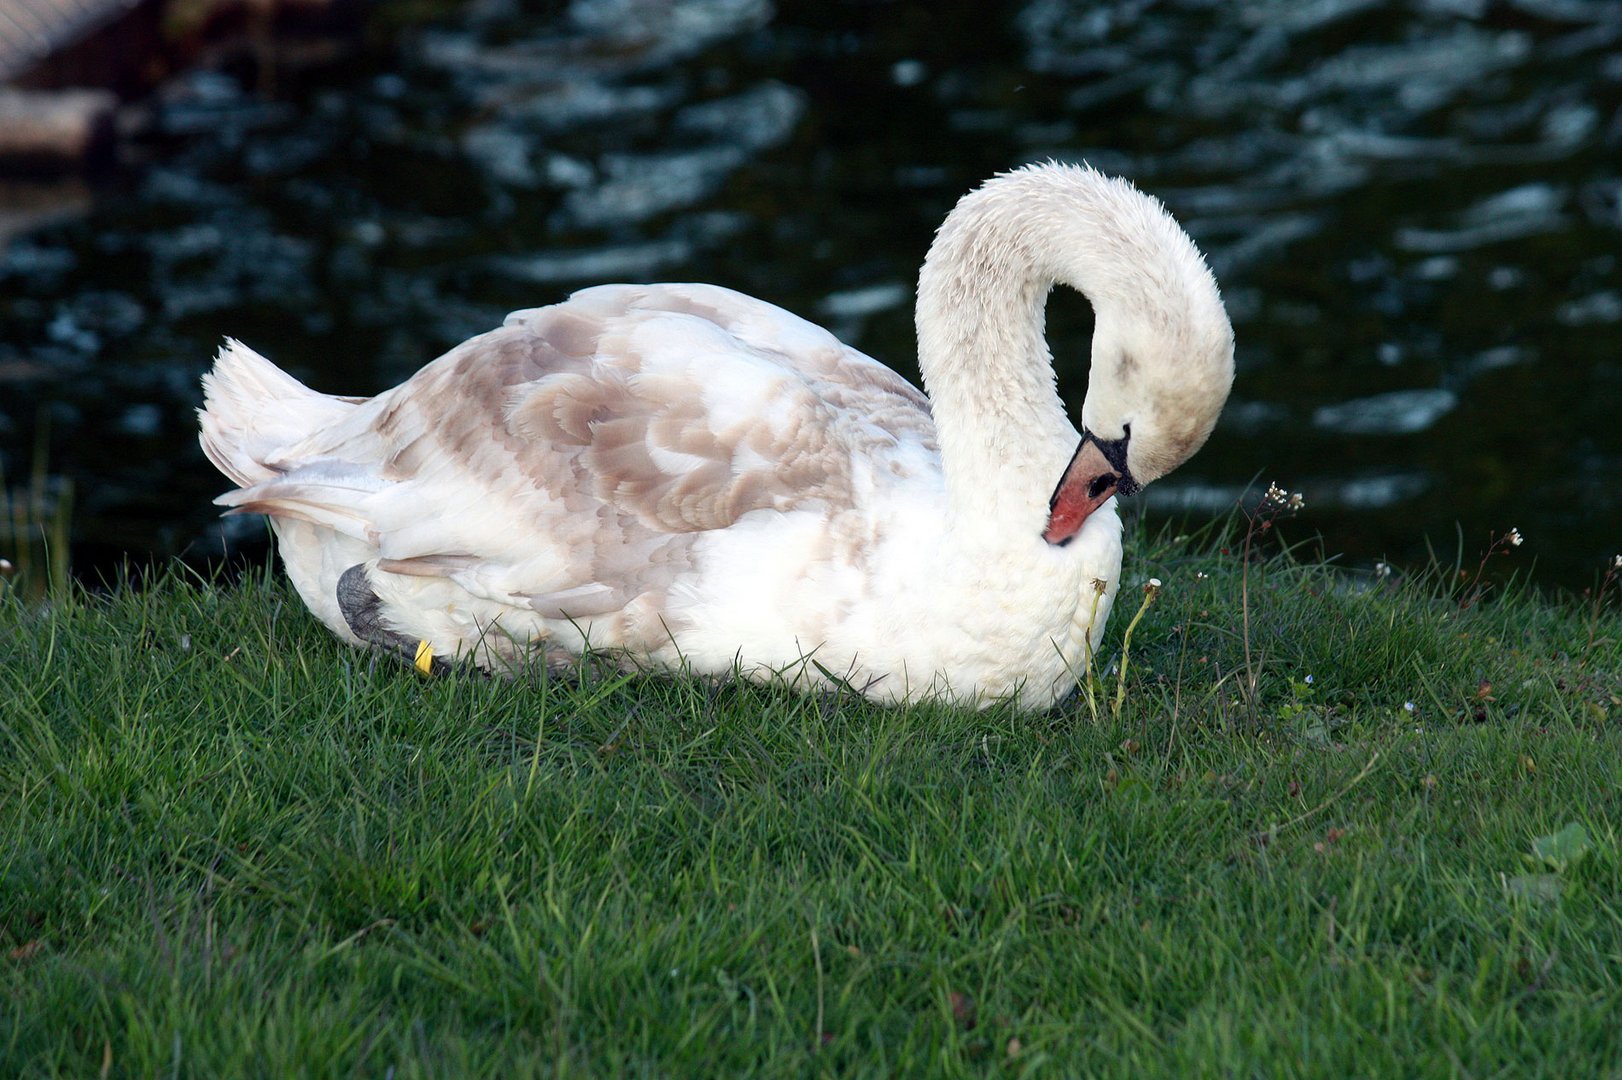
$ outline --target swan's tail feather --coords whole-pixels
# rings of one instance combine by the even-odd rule
[[[314,392],[242,343],[228,338],[217,355],[213,369],[202,377],[205,401],[199,412],[201,446],[211,462],[242,488],[266,481],[280,472],[272,463],[280,452],[351,412],[357,402]]]
[[[335,494],[352,494],[300,483],[275,480],[229,493],[216,499],[214,504],[227,507],[226,514],[264,514],[274,518],[298,520],[365,542],[375,544],[377,540],[369,519],[361,510],[344,504]]]
[[[377,539],[367,507],[368,498],[385,489],[387,483],[370,470],[338,459],[325,458],[303,461],[284,473],[275,474],[266,480],[225,494],[214,500],[217,505],[228,507],[227,512],[237,514],[258,513],[281,519],[299,520],[375,545]]]

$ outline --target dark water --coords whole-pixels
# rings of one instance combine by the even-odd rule
[[[1037,158],[1085,159],[1162,197],[1212,258],[1237,329],[1240,373],[1222,428],[1195,461],[1150,492],[1155,514],[1222,512],[1254,476],[1306,493],[1302,524],[1351,566],[1422,562],[1427,538],[1450,554],[1460,527],[1471,562],[1489,535],[1517,525],[1529,540],[1515,558],[1545,584],[1582,588],[1622,545],[1622,267],[1622,3],[1557,0],[1251,0],[1247,3],[1037,0],[1023,4],[605,0],[538,6],[493,0],[461,6],[381,5],[360,51],[326,68],[268,71],[243,62],[185,77],[162,92],[132,167],[89,194],[0,188],[13,232],[0,258],[0,454],[15,479],[47,421],[51,469],[75,482],[78,566],[100,568],[124,552],[210,556],[263,535],[251,522],[222,531],[208,500],[224,485],[195,448],[196,381],[222,334],[240,337],[324,391],[374,393],[514,308],[556,301],[578,286],[608,280],[707,280],[748,291],[819,321],[912,376],[910,290],[933,229],[958,196],[995,171]],[[1080,409],[1090,315],[1082,301],[1056,298],[1049,328],[1071,409]]]

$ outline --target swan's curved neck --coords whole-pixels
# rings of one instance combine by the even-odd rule
[[[1002,176],[961,200],[940,229],[920,274],[916,314],[920,370],[934,410],[954,525],[989,519],[999,531],[1041,532],[1052,490],[1077,444],[1078,436],[1061,403],[1044,331],[1046,298],[1054,283],[1065,283],[1086,295],[1095,308],[1094,358],[1105,350],[1129,316],[1130,297],[1141,290],[1145,267],[1129,258],[1113,221],[1123,189],[1144,203],[1146,197],[1089,171],[1065,169],[1057,178],[1039,169]]]

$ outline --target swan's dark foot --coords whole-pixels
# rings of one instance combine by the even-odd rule
[[[408,665],[427,674],[446,674],[454,670],[449,660],[428,653],[426,643],[405,636],[384,626],[381,617],[381,600],[371,588],[364,564],[356,564],[342,574],[335,589],[338,605],[350,629],[359,639],[378,651],[398,658]]]

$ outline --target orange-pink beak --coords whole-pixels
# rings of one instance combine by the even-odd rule
[[[1061,546],[1073,538],[1080,530],[1088,517],[1116,492],[1121,480],[1120,472],[1106,457],[1098,445],[1091,438],[1084,438],[1062,477],[1050,501],[1050,515],[1042,537],[1049,543]]]

